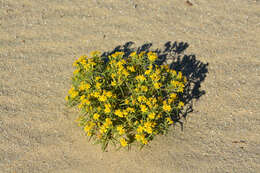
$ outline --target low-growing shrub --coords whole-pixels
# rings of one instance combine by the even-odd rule
[[[76,69],[73,74],[72,81],[72,86],[66,99],[69,106],[77,106],[80,111],[80,115],[77,119],[78,124],[83,128],[87,136],[94,139],[95,142],[102,144],[102,149],[105,150],[108,144],[111,143],[121,147],[125,147],[134,144],[139,144],[141,147],[147,144],[158,134],[165,134],[173,122],[172,117],[178,114],[184,105],[180,98],[182,96],[186,81],[186,77],[182,76],[182,73],[171,69],[166,65],[157,65],[158,55],[154,52],[140,52],[142,53],[132,52],[128,57],[124,56],[124,52],[116,52],[112,55],[102,56],[100,52],[95,51],[91,53],[91,57],[82,56],[72,64]]]

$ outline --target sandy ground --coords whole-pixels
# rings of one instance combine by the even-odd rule
[[[183,0],[95,0],[0,0],[0,172],[11,173],[58,172],[62,173],[109,172],[164,172],[207,172],[218,173],[231,172],[256,173],[260,171],[260,60],[260,0],[192,0],[190,5]],[[135,42],[134,47],[138,47],[146,43],[153,43],[152,49],[164,49],[164,44],[169,41],[185,42],[189,45],[182,54],[195,56],[193,63],[208,64],[203,72],[205,79],[201,81],[199,90],[206,93],[197,99],[193,99],[193,112],[188,113],[182,129],[179,125],[175,126],[166,137],[158,137],[146,148],[141,151],[134,149],[130,152],[122,150],[117,151],[102,152],[99,146],[87,142],[82,130],[73,122],[76,116],[74,112],[64,107],[64,98],[70,86],[70,79],[73,70],[72,63],[76,58],[83,54],[87,54],[94,50],[111,51],[118,45],[122,45],[130,41]]]

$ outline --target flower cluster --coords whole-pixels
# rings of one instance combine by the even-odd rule
[[[79,125],[83,128],[87,136],[93,137],[95,141],[102,144],[102,148],[105,149],[109,142],[124,147],[134,143],[140,144],[142,146],[147,144],[158,134],[165,134],[170,126],[173,122],[171,117],[177,114],[185,104],[180,99],[185,87],[186,79],[181,73],[171,69],[166,65],[155,65],[158,58],[157,54],[153,52],[140,52],[142,53],[132,52],[128,57],[124,57],[124,52],[117,52],[108,56],[101,56],[100,52],[96,51],[91,53],[91,57],[82,56],[72,64],[76,69],[73,74],[72,81],[72,86],[68,93],[66,99],[69,105],[78,107],[81,113],[77,121]]]

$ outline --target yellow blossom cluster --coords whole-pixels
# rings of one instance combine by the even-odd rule
[[[107,55],[101,55],[100,52],[96,51],[91,53],[90,57],[84,55],[78,58],[73,64],[76,69],[73,74],[72,81],[72,86],[69,90],[65,100],[72,106],[77,106],[81,114],[78,120],[79,125],[82,126],[87,136],[91,136],[95,140],[101,144],[104,150],[109,142],[115,142],[124,147],[128,146],[135,141],[141,145],[146,145],[158,134],[164,134],[171,124],[175,124],[171,117],[176,115],[182,108],[185,104],[180,99],[180,95],[184,92],[187,79],[180,72],[170,69],[168,65],[160,65],[156,64],[158,57],[157,53],[153,52],[132,52],[127,58],[124,52],[117,52]]]

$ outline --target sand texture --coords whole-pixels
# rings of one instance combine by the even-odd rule
[[[255,173],[260,172],[260,0],[190,0],[190,4],[184,0],[0,0],[0,172],[7,173],[87,173],[128,173],[162,173],[193,173]],[[65,97],[70,86],[70,80],[73,70],[72,64],[75,59],[94,50],[111,51],[118,46],[138,48],[144,45],[152,50],[164,50],[175,43],[177,59],[175,63],[176,67],[188,75],[193,83],[189,103],[193,110],[186,113],[186,119],[182,119],[183,125],[178,124],[172,128],[167,136],[159,136],[141,151],[134,148],[129,152],[124,150],[116,151],[111,148],[108,152],[102,152],[99,146],[87,141],[84,133],[74,121],[76,115],[73,110],[68,110],[65,106]]]

